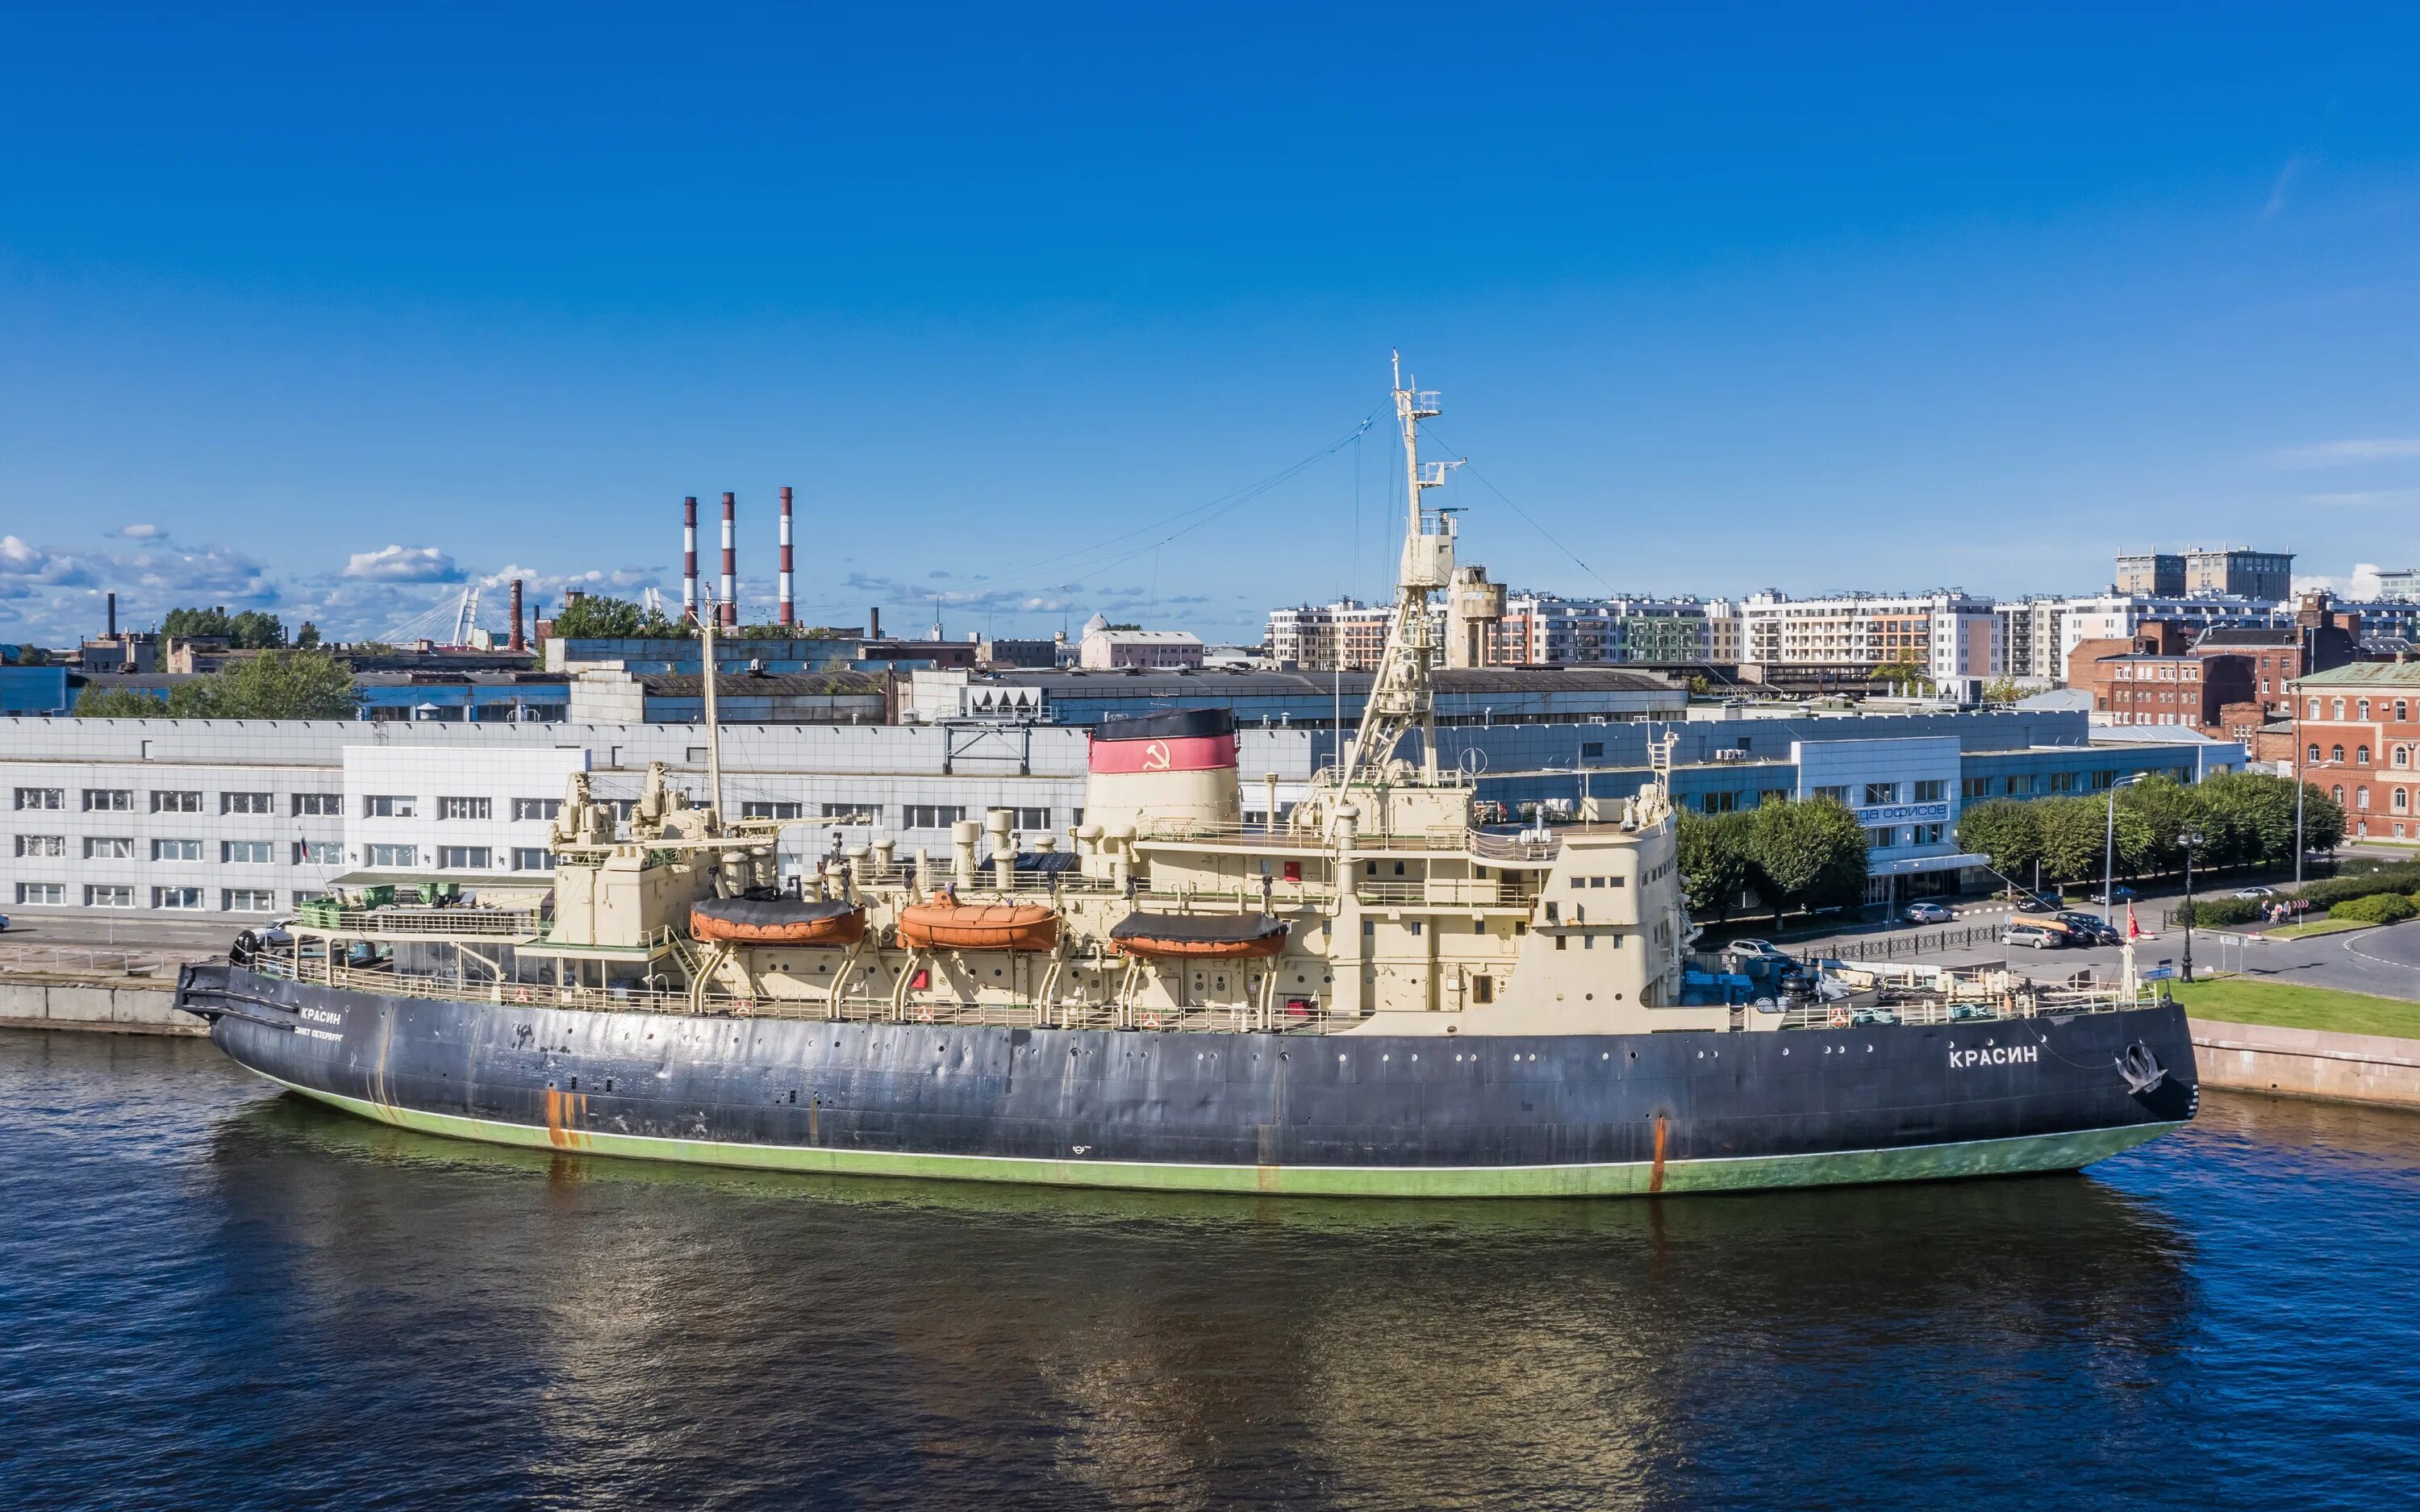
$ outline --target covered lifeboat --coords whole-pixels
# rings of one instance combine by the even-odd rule
[[[843,902],[784,898],[716,898],[693,903],[690,913],[690,934],[697,940],[738,944],[812,946],[851,946],[862,939],[867,925],[864,908]]]
[[[1281,953],[1291,932],[1289,923],[1265,915],[1171,915],[1133,912],[1110,930],[1110,939],[1125,954],[1150,960],[1201,960],[1220,961],[1272,958]]]
[[[1041,904],[980,904],[957,903],[949,892],[936,892],[929,901],[905,906],[898,915],[897,933],[901,945],[917,949],[1047,951],[1056,948],[1062,922],[1056,910]]]

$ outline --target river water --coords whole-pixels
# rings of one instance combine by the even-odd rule
[[[2413,1505],[2420,1494],[2420,1117],[2215,1095],[2193,1129],[2077,1176],[1899,1188],[1591,1203],[1417,1205],[1088,1195],[711,1172],[488,1149],[379,1128],[276,1093],[196,1042],[0,1031],[0,1504],[8,1506],[1115,1507],[1995,1507]]]

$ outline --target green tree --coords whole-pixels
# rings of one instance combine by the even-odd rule
[[[690,633],[656,609],[643,611],[635,603],[605,595],[586,594],[564,602],[551,618],[551,634],[556,638],[668,638]]]
[[[2027,696],[2026,691],[2012,678],[2004,677],[1986,682],[1979,690],[1981,701],[1987,703],[2003,704],[2015,702]]]
[[[1859,902],[1869,875],[1868,836],[1848,809],[1832,799],[1801,802],[1778,801],[1763,804],[1751,814],[1750,840],[1760,887],[1778,913],[1788,906],[1818,907]]]
[[[221,609],[188,607],[171,609],[162,624],[162,634],[174,637],[225,640],[233,649],[270,649],[285,645],[287,634],[279,618],[262,610],[245,610],[230,617]]]
[[[1706,814],[1685,810],[1680,813],[1677,836],[1677,863],[1683,874],[1692,917],[1701,919],[1724,919],[1757,878],[1753,852],[1753,810]]]
[[[219,671],[172,684],[164,699],[132,689],[89,687],[80,696],[75,708],[79,717],[113,717],[259,719],[333,719],[352,717],[359,707],[349,667],[333,655],[317,651],[271,652],[236,663]]]
[[[1990,856],[1993,870],[2006,878],[2029,887],[2029,874],[2043,854],[2036,804],[2004,797],[1963,808],[1955,834],[1960,850]]]
[[[2070,882],[2100,877],[2102,872],[2105,817],[2102,798],[2054,797],[2033,800],[2044,874],[2054,882]]]
[[[2303,833],[2304,843],[2308,850],[2334,851],[2342,843],[2346,831],[2346,816],[2342,806],[2315,784],[2305,784]],[[2289,837],[2286,849],[2287,856],[2291,856],[2292,844]],[[2288,837],[2292,825],[2288,816]]]
[[[1870,675],[1903,695],[1928,695],[1934,690],[1935,685],[1927,669],[1902,657],[1873,667]]]
[[[320,635],[314,622],[306,620],[301,625],[294,639],[294,647],[299,650],[316,650],[320,644]]]

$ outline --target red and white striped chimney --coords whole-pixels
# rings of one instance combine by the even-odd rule
[[[778,623],[785,627],[795,623],[793,586],[793,489],[785,485],[780,491]]]
[[[693,495],[684,500],[684,549],[683,620],[693,620],[698,610],[697,517],[697,500]]]
[[[736,494],[727,490],[722,496],[721,559],[720,625],[733,627],[737,624],[736,598]]]

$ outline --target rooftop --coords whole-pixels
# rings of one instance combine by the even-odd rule
[[[2358,662],[2324,671],[2308,674],[2294,680],[2293,687],[2388,686],[2408,687],[2420,686],[2420,661],[2409,662]]]

